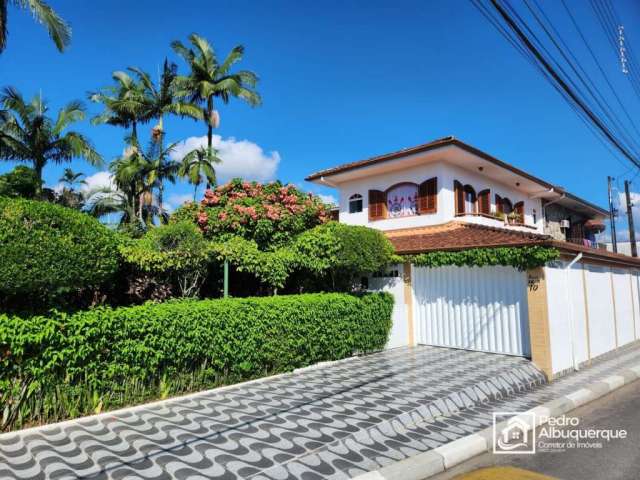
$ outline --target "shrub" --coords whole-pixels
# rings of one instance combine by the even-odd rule
[[[284,185],[278,182],[263,184],[235,179],[227,183],[205,193],[205,197],[200,204],[190,203],[183,206],[173,215],[176,220],[188,220],[199,225],[206,237],[222,241],[232,236],[241,237],[255,242],[262,251],[286,244],[296,235],[328,220],[328,210],[319,198],[310,194],[306,194],[292,185]]]
[[[32,199],[36,197],[41,186],[41,183],[34,169],[21,165],[15,167],[12,171],[0,176],[0,196],[13,197],[18,197]]]
[[[56,420],[129,403],[144,398],[133,398],[127,389],[133,384],[146,396],[164,396],[186,390],[178,380],[190,375],[199,381],[188,384],[195,389],[293,369],[321,361],[340,359],[354,354],[381,349],[385,345],[391,325],[392,299],[388,294],[349,295],[345,294],[309,294],[255,298],[208,300],[204,301],[184,300],[115,309],[103,307],[70,315],[56,314],[50,317],[33,317],[27,320],[0,314],[0,393],[0,404],[4,404],[11,426],[18,427],[27,422]]]
[[[115,274],[118,268],[117,235],[88,215],[63,207],[43,202],[20,199],[0,198],[0,296],[16,299],[19,295],[28,298],[30,304],[56,301],[69,294],[97,289]]]
[[[394,252],[393,246],[381,231],[362,226],[354,226],[333,222],[329,222],[301,234],[296,240],[294,248],[300,266],[317,275],[329,277],[333,288],[346,289],[359,276],[371,274],[381,270],[391,263],[398,260]]]
[[[554,247],[535,246],[513,247],[479,248],[456,251],[435,251],[406,257],[404,261],[409,261],[417,266],[430,267],[436,267],[453,265],[458,266],[511,266],[520,270],[526,270],[543,266],[549,262],[556,260],[560,257],[559,251]]]
[[[150,230],[141,239],[124,242],[119,248],[124,261],[131,271],[133,285],[140,285],[140,279],[145,285],[154,284],[154,292],[164,288],[168,292],[173,288],[182,297],[194,296],[198,294],[201,284],[206,276],[210,253],[209,241],[205,240],[197,226],[189,222],[180,222],[161,226]],[[149,296],[154,297],[154,293]]]

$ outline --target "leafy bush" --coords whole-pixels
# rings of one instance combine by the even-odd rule
[[[25,198],[29,199],[33,199],[37,197],[41,184],[37,174],[34,169],[21,165],[15,167],[12,171],[0,176],[0,196]]]
[[[429,267],[436,267],[453,265],[458,266],[511,266],[520,270],[526,270],[542,266],[559,258],[559,251],[555,248],[539,246],[526,246],[520,247],[477,248],[459,251],[438,251],[405,257],[405,261],[409,261],[418,266]]]
[[[391,243],[381,231],[362,226],[353,226],[334,222],[330,222],[303,233],[297,238],[293,248],[296,253],[295,257],[301,267],[317,275],[329,277],[333,288],[348,289],[353,280],[359,276],[368,275],[379,271],[388,265],[398,260]]]
[[[141,392],[148,397],[184,392],[185,383],[172,383],[171,379],[197,378],[197,382],[190,381],[188,388],[200,388],[290,370],[320,361],[340,359],[351,355],[380,349],[385,345],[391,325],[392,297],[387,294],[356,296],[344,294],[310,294],[271,297],[198,301],[184,300],[115,309],[102,307],[69,315],[60,313],[47,317],[38,316],[27,319],[0,315],[0,405],[4,405],[7,427],[19,427],[27,422],[50,421],[126,404],[143,398],[131,396],[131,391]]]
[[[261,251],[284,245],[292,240],[294,236],[328,220],[328,210],[318,197],[303,192],[291,185],[283,185],[279,182],[263,184],[235,179],[213,190],[206,190],[204,199],[200,204],[190,203],[183,206],[173,215],[176,220],[188,220],[199,225],[206,237],[222,241],[234,236],[255,241]]]
[[[0,294],[6,302],[19,296],[28,298],[29,304],[55,302],[66,295],[84,292],[99,288],[116,273],[118,268],[117,235],[88,215],[56,205],[43,202],[20,199],[0,198]]]
[[[252,274],[262,283],[275,290],[284,286],[288,277],[298,264],[295,254],[289,247],[284,246],[271,251],[260,251],[256,242],[238,237],[233,237],[224,242],[219,242],[212,244],[212,250],[216,259],[220,262],[226,260],[239,272],[244,272]]]
[[[210,244],[203,236],[197,226],[189,222],[180,222],[161,226],[150,230],[140,240],[131,240],[122,244],[119,249],[123,259],[132,272],[133,283],[139,285],[142,278],[147,285],[151,282],[155,283],[156,288],[175,289],[180,296],[185,297],[197,295],[201,284],[206,276],[208,264],[210,257]]]

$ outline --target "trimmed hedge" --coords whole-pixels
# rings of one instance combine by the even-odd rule
[[[162,396],[162,389],[177,393],[184,388],[167,387],[167,380],[201,371],[200,384],[191,388],[201,388],[289,370],[322,361],[344,358],[354,354],[378,350],[384,347],[391,327],[392,297],[387,294],[368,294],[360,296],[332,293],[202,301],[184,300],[114,309],[102,307],[69,315],[60,313],[49,317],[38,316],[27,319],[0,315],[0,392],[9,392],[9,397],[0,402],[24,410],[24,414],[14,415],[13,426],[27,422],[55,420],[91,412],[99,405],[117,406],[139,400],[127,397],[122,388],[134,380],[147,388],[146,397]],[[73,409],[51,413],[21,397],[21,387],[34,399],[54,396],[51,405],[74,405]],[[66,388],[64,403],[55,397]],[[26,407],[16,407],[21,399]]]
[[[0,197],[0,297],[30,296],[29,305],[40,302],[46,305],[48,301],[57,299],[66,295],[100,287],[116,273],[118,268],[117,235],[95,219],[84,213],[46,202]]]

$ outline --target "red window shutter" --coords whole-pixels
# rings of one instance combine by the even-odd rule
[[[381,219],[386,218],[386,196],[384,192],[377,190],[369,190],[368,194],[369,198],[368,212],[369,220],[377,220]]]
[[[434,177],[423,182],[419,185],[418,198],[418,213],[421,214],[437,213],[437,177]]]
[[[490,190],[486,189],[478,193],[478,205],[479,213],[489,215],[490,213]]]
[[[495,197],[496,209],[496,213],[500,214],[504,213],[503,206],[502,198],[498,195],[496,193]]]
[[[464,214],[464,190],[463,186],[457,179],[454,183],[455,212],[457,214]]]

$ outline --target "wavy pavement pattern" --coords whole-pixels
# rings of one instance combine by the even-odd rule
[[[545,382],[542,374],[523,358],[430,347],[394,349],[326,367],[278,377],[217,391],[212,391],[131,411],[125,411],[0,437],[0,478],[177,479],[229,479],[244,478],[267,479],[306,479],[345,478],[438,446],[484,426],[488,416],[482,409],[497,402],[522,395]]]

